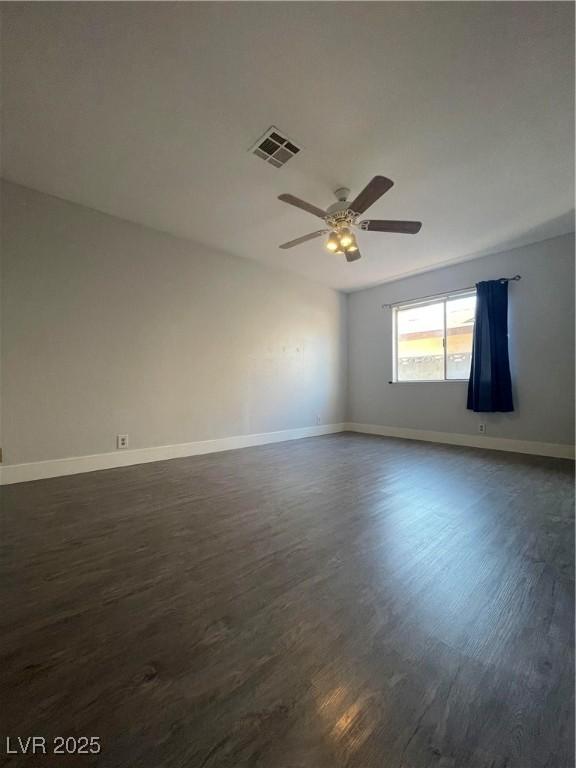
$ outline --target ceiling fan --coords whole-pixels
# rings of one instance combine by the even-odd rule
[[[417,234],[420,230],[423,223],[416,221],[369,220],[356,221],[363,213],[393,186],[394,182],[383,176],[375,176],[351,203],[347,200],[351,191],[344,187],[335,191],[337,202],[323,210],[290,194],[281,194],[278,199],[312,214],[324,220],[328,228],[319,230],[287,242],[279,246],[282,249],[288,249],[325,234],[329,233],[325,248],[336,254],[344,254],[347,262],[357,261],[361,256],[353,230],[358,228],[366,231]]]

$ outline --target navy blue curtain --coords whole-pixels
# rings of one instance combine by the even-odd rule
[[[513,405],[508,349],[508,283],[496,280],[477,283],[477,298],[470,377],[468,387],[467,408],[477,412],[509,412],[514,410]]]

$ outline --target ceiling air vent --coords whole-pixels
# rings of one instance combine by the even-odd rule
[[[266,132],[249,151],[277,168],[279,168],[286,164],[291,158],[301,151],[301,147],[299,147],[292,142],[272,125]]]

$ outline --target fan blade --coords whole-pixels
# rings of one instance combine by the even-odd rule
[[[351,252],[347,252],[345,253],[345,257],[347,262],[353,262],[361,258],[361,254],[359,250],[358,250]]]
[[[294,206],[321,218],[325,218],[327,214],[325,211],[290,194],[281,194],[277,199]]]
[[[279,248],[284,249],[288,249],[315,238],[329,232],[326,228],[306,235],[295,239],[285,243],[279,246]]]
[[[394,182],[386,177],[382,176],[375,176],[359,194],[352,203],[349,204],[349,208],[356,213],[360,214],[364,212],[393,186]]]
[[[422,226],[422,223],[417,221],[405,221],[383,220],[367,220],[360,222],[359,226],[363,230],[381,232],[385,232],[411,234],[415,234],[419,232]]]

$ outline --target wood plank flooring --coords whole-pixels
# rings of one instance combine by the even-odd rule
[[[566,461],[349,434],[343,434],[5,487],[2,491],[2,608],[1,617],[2,734],[13,737],[39,735],[54,736],[99,736],[103,747],[99,755],[7,755],[0,745],[5,766],[90,766],[150,768],[573,768],[573,463]]]

